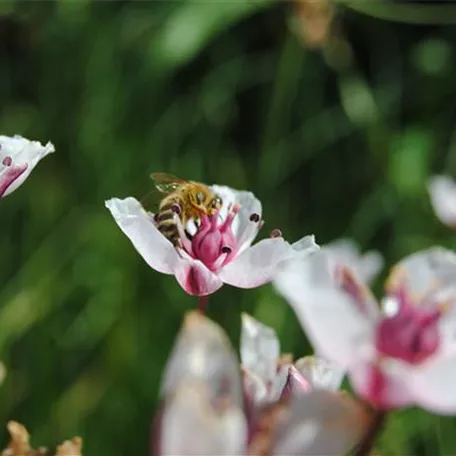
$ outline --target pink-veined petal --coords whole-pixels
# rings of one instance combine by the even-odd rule
[[[221,279],[226,283],[241,288],[253,288],[259,286],[272,280],[278,272],[278,268],[287,260],[304,257],[312,253],[318,248],[315,244],[307,243],[307,239],[313,237],[305,237],[308,248],[302,248],[301,242],[295,247],[287,242],[282,238],[276,238],[264,239],[246,250],[221,270],[219,274]]]
[[[181,260],[175,248],[170,241],[163,236],[157,229],[152,220],[151,215],[147,213],[138,201],[135,198],[129,197],[124,199],[113,198],[105,202],[106,206],[110,211],[117,224],[128,238],[148,265],[159,272],[167,274],[173,274]]]
[[[203,384],[198,381],[181,385],[166,404],[161,423],[161,455],[166,456],[230,456],[243,455],[247,438],[247,423],[241,408],[229,403],[214,404]]]
[[[246,313],[242,313],[242,317],[241,340],[240,345],[241,361],[243,366],[261,378],[266,382],[270,382],[275,378],[277,369],[277,364],[280,354],[280,345],[275,331],[271,328],[263,324]]]
[[[341,368],[347,368],[355,357],[359,344],[374,339],[375,320],[369,316],[362,313],[354,302],[336,286],[332,277],[325,253],[323,251],[319,251],[300,261],[288,262],[279,273],[275,281],[276,288],[290,303],[315,350],[321,356],[340,364]]]
[[[353,360],[353,364],[349,370],[349,374],[351,385],[358,395],[378,407],[385,409],[394,409],[412,405],[416,402],[412,391],[410,387],[411,375],[414,367],[399,360],[388,358],[380,360],[376,365],[373,359],[374,350],[371,346],[369,350],[363,350],[364,353],[360,354],[358,360]],[[368,351],[372,353],[372,355],[365,356]]]
[[[447,356],[437,356],[422,365],[415,368],[412,378],[408,385],[414,396],[417,404],[426,409],[434,413],[455,415],[456,411],[456,353],[452,353]]]
[[[210,188],[219,195],[220,195],[223,201],[222,207],[220,213],[221,217],[225,219],[228,213],[229,208],[234,204],[239,205],[239,211],[233,221],[232,228],[234,234],[238,240],[241,252],[250,245],[257,234],[259,229],[259,225],[262,215],[262,208],[261,203],[252,192],[235,190],[225,186],[214,185]],[[252,214],[256,214],[255,220],[251,220]]]
[[[7,196],[14,191],[25,181],[39,161],[48,154],[55,151],[54,145],[49,142],[43,146],[39,141],[31,141],[18,135],[11,137],[1,135],[0,138],[0,168],[6,159],[10,159],[11,167],[22,170],[22,172],[14,178],[4,190],[3,196]]]
[[[201,261],[190,258],[182,258],[178,264],[174,272],[177,280],[181,286],[188,294],[196,296],[206,296],[211,294],[218,290],[223,284],[222,280],[214,273],[207,268]]]
[[[456,225],[456,184],[453,179],[448,176],[442,175],[437,175],[430,178],[428,182],[428,190],[430,197],[431,203],[438,218],[447,225],[454,228]]]
[[[273,453],[278,455],[295,456],[310,455],[328,456],[346,454],[359,440],[364,433],[369,422],[369,418],[365,410],[357,402],[345,395],[321,390],[314,390],[292,401],[285,420],[280,426],[277,433],[277,442]]]
[[[0,173],[0,198],[8,194],[7,191],[11,186],[27,169],[27,163],[22,166],[11,166],[3,169]]]

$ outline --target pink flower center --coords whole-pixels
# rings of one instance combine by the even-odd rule
[[[201,261],[209,270],[216,271],[231,261],[237,252],[239,246],[236,238],[232,230],[232,223],[239,209],[235,205],[224,221],[220,221],[218,211],[211,216],[203,214],[197,231],[190,241],[184,239],[183,247],[192,257]]]
[[[424,361],[434,354],[440,345],[440,339],[438,325],[441,314],[439,309],[427,309],[418,307],[411,303],[410,297],[403,288],[395,296],[398,302],[399,311],[393,316],[384,318],[380,323],[377,329],[376,340],[376,347],[379,352],[385,355],[406,361],[411,364],[417,364]]]

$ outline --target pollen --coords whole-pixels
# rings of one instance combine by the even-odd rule
[[[255,223],[257,223],[260,221],[260,217],[259,214],[255,213],[254,213],[250,215],[249,220]]]

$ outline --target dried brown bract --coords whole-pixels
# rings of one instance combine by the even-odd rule
[[[7,428],[10,434],[10,442],[7,447],[1,454],[1,456],[43,456],[48,453],[46,448],[42,447],[36,450],[30,447],[30,436],[25,426],[15,421],[11,421],[7,423]],[[83,441],[80,437],[76,437],[71,440],[67,440],[57,447],[55,456],[82,456],[81,450]]]
[[[45,455],[47,451],[45,448],[40,448],[36,450],[30,447],[30,438],[29,434],[27,430],[23,425],[15,421],[11,421],[7,423],[7,428],[10,434],[10,442],[5,450],[1,454],[4,456],[38,456]]]
[[[80,437],[76,437],[71,440],[67,440],[57,447],[57,451],[55,456],[82,456],[82,446],[83,442]]]
[[[309,48],[321,48],[326,44],[331,35],[334,12],[333,4],[328,0],[296,0],[296,12],[299,22],[299,32],[302,39]]]

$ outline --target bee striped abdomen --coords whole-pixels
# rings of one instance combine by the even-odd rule
[[[177,198],[165,198],[161,203],[159,208],[159,212],[157,218],[157,227],[160,232],[175,245],[178,245],[179,238],[179,234],[177,226],[175,221],[176,211],[175,207],[179,205]]]

